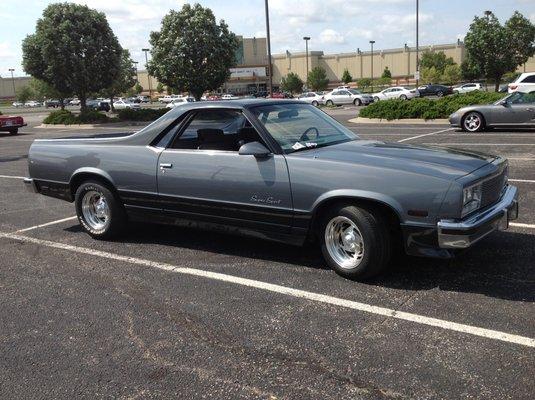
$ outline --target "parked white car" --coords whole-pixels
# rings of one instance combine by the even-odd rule
[[[462,85],[454,87],[453,90],[454,93],[466,93],[471,92],[477,90],[482,90],[482,87],[480,83],[467,83]]]
[[[12,103],[13,108],[14,107],[23,107],[24,105],[24,103],[20,102],[16,102],[18,101]]]
[[[399,99],[406,100],[414,98],[419,97],[419,93],[417,89],[408,89],[404,87],[392,87],[376,93],[372,95],[375,101],[393,99]]]
[[[166,108],[172,108],[195,101],[196,100],[192,97],[180,97],[182,98],[178,98],[167,104]]]
[[[35,101],[31,100],[33,101],[28,101],[25,103],[24,104],[25,107],[31,107],[31,108],[43,106],[41,105],[43,104],[37,101]]]
[[[364,94],[356,89],[335,89],[324,96],[325,104],[329,106],[335,105],[352,104],[357,106],[371,104],[374,100],[372,96],[368,94]]]
[[[324,97],[323,95],[316,92],[305,92],[298,96],[298,99],[302,101],[306,102],[315,106],[319,106],[320,104],[324,104]]]
[[[69,103],[69,105],[77,106],[81,103],[79,99],[76,98],[72,99]]]
[[[140,104],[134,103],[130,103],[123,100],[119,100],[113,103],[114,107],[116,110],[127,109],[140,109]]]
[[[235,100],[239,99],[239,97],[232,94],[224,94],[221,96],[221,100]]]
[[[164,96],[159,98],[159,102],[164,103],[169,103],[179,98],[185,97],[181,95],[166,95]]]
[[[535,90],[535,72],[531,72],[527,73],[523,73],[513,82],[508,85],[508,92],[511,93],[519,91],[519,92],[523,92],[528,93]]]

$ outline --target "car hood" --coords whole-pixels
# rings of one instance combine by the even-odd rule
[[[493,161],[498,157],[477,152],[436,146],[425,146],[362,140],[358,140],[319,148],[309,151],[297,153],[295,155],[338,162],[370,165],[395,169],[447,179],[455,179],[468,174]]]

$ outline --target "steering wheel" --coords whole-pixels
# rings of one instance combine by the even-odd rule
[[[308,138],[308,133],[311,131],[315,131],[315,138],[318,139],[320,135],[319,134],[319,130],[315,127],[310,127],[300,136],[299,141],[310,140],[309,136]]]

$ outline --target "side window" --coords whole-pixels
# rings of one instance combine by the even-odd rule
[[[202,110],[196,112],[194,116],[178,138],[177,137],[171,147],[177,149],[202,150],[238,151],[240,146],[244,143],[256,140],[259,140],[257,134],[241,112],[233,110]]]
[[[535,83],[535,75],[530,75],[523,79],[522,83]]]
[[[351,95],[349,94],[351,93],[346,90],[341,90],[339,93],[339,94],[344,95]]]

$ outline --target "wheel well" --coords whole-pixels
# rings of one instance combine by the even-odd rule
[[[398,214],[392,207],[380,201],[360,198],[346,197],[328,199],[317,206],[313,213],[310,232],[314,237],[317,233],[322,216],[330,209],[341,204],[348,205],[352,205],[364,208],[369,211],[378,212],[384,217],[392,234],[400,239],[401,239],[401,222]]]
[[[116,193],[116,190],[112,183],[106,178],[100,175],[92,173],[84,172],[76,175],[71,179],[70,184],[70,188],[71,198],[74,200],[76,192],[79,186],[84,182],[90,180],[96,181],[104,185],[113,192]]]

